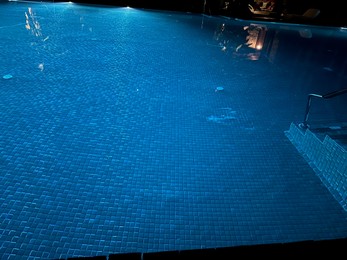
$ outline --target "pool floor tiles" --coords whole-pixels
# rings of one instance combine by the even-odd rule
[[[236,166],[243,166],[248,171],[237,170],[232,167],[214,172],[185,168],[178,164],[171,165],[175,170],[171,171],[140,168],[135,168],[131,171],[125,169],[132,166],[130,162],[115,167],[119,172],[79,170],[72,172],[61,167],[61,171],[45,171],[46,167],[36,168],[29,173],[25,171],[10,171],[1,176],[2,186],[0,202],[2,206],[0,218],[1,244],[0,252],[4,259],[18,259],[18,256],[28,259],[62,259],[74,257],[99,256],[112,254],[137,252],[146,253],[229,247],[233,246],[267,244],[298,241],[335,239],[347,237],[347,214],[314,172],[310,166],[283,133],[282,141],[286,159],[272,164],[266,157],[253,154],[250,158],[256,159],[251,166],[237,161]]]
[[[5,126],[1,136],[0,187],[1,196],[0,229],[0,254],[5,259],[14,259],[20,256],[26,259],[48,259],[104,255],[119,253],[139,252],[143,253],[211,248],[311,240],[333,239],[347,237],[347,214],[283,132],[289,125],[283,117],[274,112],[275,121],[268,124],[266,120],[251,111],[259,110],[256,106],[250,111],[243,108],[243,102],[230,107],[228,89],[221,93],[213,90],[211,94],[225,101],[220,103],[187,102],[191,97],[195,101],[199,95],[181,95],[174,103],[171,99],[150,98],[149,104],[138,105],[143,98],[133,100],[133,94],[129,93],[122,109],[107,110],[112,106],[96,106],[94,110],[89,110],[89,99],[85,100],[86,109],[72,110],[79,105],[73,102],[63,105],[68,110],[60,110],[61,106],[54,106],[43,113],[37,113],[42,107],[28,107],[23,100],[24,115],[12,113],[4,114]],[[18,99],[14,98],[8,104],[17,112]],[[107,99],[110,95],[95,87],[96,93]],[[37,104],[45,104],[50,97],[46,97]],[[262,109],[271,112],[276,109],[269,109],[269,103]]]
[[[82,5],[55,5],[51,10],[47,4],[26,4],[12,3],[16,8],[2,8],[7,26],[1,28],[5,45],[12,46],[2,50],[4,68],[1,88],[0,175],[0,254],[3,259],[56,259],[138,252],[148,253],[204,249],[301,241],[347,238],[347,213],[302,155],[285,135],[291,121],[301,114],[308,89],[300,86],[316,86],[328,81],[331,86],[336,77],[318,78],[316,66],[302,57],[318,57],[316,48],[298,50],[292,43],[297,40],[284,31],[282,48],[276,48],[277,58],[269,63],[263,54],[255,60],[248,60],[255,50],[238,49],[250,35],[244,29],[255,25],[240,21],[230,24],[230,31],[225,34],[238,53],[221,51],[214,37],[222,24],[229,28],[229,21],[206,18],[203,31],[200,17],[170,14],[131,9],[88,8]],[[38,37],[27,31],[25,17],[32,11],[37,14],[29,17],[39,21],[45,35]],[[299,60],[300,67],[284,62],[291,55],[290,48]],[[270,29],[266,35],[280,35]],[[290,106],[285,106],[286,100],[292,100]],[[335,178],[339,186],[341,176]],[[278,40],[271,41],[277,46]]]

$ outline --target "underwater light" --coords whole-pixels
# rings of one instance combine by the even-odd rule
[[[7,74],[3,76],[3,79],[11,79],[13,76],[9,74]]]
[[[222,87],[216,87],[215,92],[223,91],[225,89]]]

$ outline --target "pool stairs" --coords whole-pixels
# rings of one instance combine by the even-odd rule
[[[291,123],[289,130],[285,131],[285,134],[299,152],[306,160],[324,184],[343,208],[347,211],[347,124],[339,124],[338,126],[328,127],[318,127],[314,129],[304,128],[297,124]]]

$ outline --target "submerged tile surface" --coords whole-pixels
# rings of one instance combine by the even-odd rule
[[[257,60],[249,59],[250,48],[227,53],[215,40],[215,31],[225,20],[210,18],[201,27],[201,17],[193,15],[164,13],[130,9],[36,4],[31,7],[35,15],[30,15],[28,4],[12,3],[5,6],[0,12],[12,12],[12,16],[1,14],[4,19],[0,44],[11,43],[11,48],[4,49],[3,75],[12,74],[12,79],[1,79],[0,121],[0,203],[0,254],[6,259],[50,259],[134,252],[152,252],[338,238],[347,236],[347,214],[286,137],[284,133],[291,123],[301,117],[306,98],[306,90],[299,88],[292,90],[292,76],[286,74],[289,67],[277,67],[266,54]],[[26,30],[25,12],[30,19],[40,23],[41,32]],[[227,28],[244,31],[245,24],[229,22]],[[236,36],[228,41],[238,47]],[[293,102],[284,106],[289,97]],[[297,84],[303,79],[295,78]]]

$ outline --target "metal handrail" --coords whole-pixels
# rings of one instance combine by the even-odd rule
[[[332,98],[343,94],[347,93],[347,88],[345,88],[340,90],[339,90],[325,94],[326,95],[313,94],[309,94],[308,96],[308,100],[307,100],[305,116],[303,123],[299,124],[300,127],[304,129],[310,128],[307,122],[309,117],[309,113],[311,105],[311,101],[312,97],[314,97],[326,99]]]

